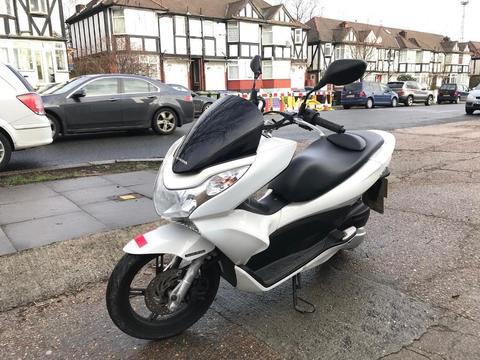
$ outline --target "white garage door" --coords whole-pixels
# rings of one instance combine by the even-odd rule
[[[176,84],[182,85],[189,88],[188,71],[188,62],[178,62],[166,61],[164,65],[165,83]]]
[[[221,63],[207,62],[205,65],[205,74],[206,90],[226,90],[225,77],[225,64]]]

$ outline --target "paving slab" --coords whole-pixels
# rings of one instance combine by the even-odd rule
[[[129,189],[118,185],[108,185],[104,186],[90,188],[86,188],[64,192],[61,194],[73,202],[78,205],[82,205],[99,202],[104,202],[110,200],[114,197],[121,195],[127,194],[133,192]]]
[[[83,210],[106,225],[111,228],[116,228],[136,225],[153,221],[159,219],[154,209],[153,202],[147,198],[139,198],[134,200],[120,201],[109,201],[84,205],[80,206]]]
[[[1,228],[0,229],[0,256],[3,255],[11,254],[16,252],[16,249],[15,249],[10,241]]]
[[[32,200],[44,199],[58,195],[55,191],[45,185],[41,183],[37,183],[33,184],[29,184],[11,187],[0,187],[0,205],[15,203]]]
[[[112,185],[112,182],[100,176],[93,176],[89,177],[83,177],[72,179],[60,180],[45,182],[45,185],[49,187],[55,191],[60,193],[75,190],[88,188],[92,188],[102,186]]]
[[[54,196],[47,199],[41,199],[10,204],[0,206],[0,225],[8,224],[47,217],[62,214],[75,212],[80,210],[74,203],[62,196]]]
[[[143,171],[139,171],[119,174],[106,175],[102,177],[112,182],[120,185],[125,187],[130,186],[145,184],[153,184],[155,181],[157,175],[157,171]]]
[[[131,186],[127,187],[133,192],[140,194],[148,198],[153,199],[154,185],[154,183],[146,183],[148,184],[144,184]]]
[[[107,226],[83,212],[78,211],[72,213],[53,216],[24,222],[16,223],[4,226],[5,232],[17,250],[23,250],[35,247],[38,247],[60,241],[69,240],[83,235],[95,233],[107,230]]]

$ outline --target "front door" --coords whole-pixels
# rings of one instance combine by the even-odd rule
[[[201,60],[199,59],[192,59],[190,67],[190,76],[191,88],[194,92],[195,91],[201,90]]]
[[[41,50],[36,50],[35,52],[35,56],[36,72],[38,81],[36,81],[40,84],[43,84],[47,82],[47,76],[46,74],[44,61]]]
[[[109,77],[94,80],[76,90],[83,88],[85,91],[85,97],[76,98],[71,96],[66,99],[65,107],[66,121],[68,130],[79,131],[86,131],[100,129],[111,129],[122,125],[123,119],[123,106],[120,95],[118,78]]]

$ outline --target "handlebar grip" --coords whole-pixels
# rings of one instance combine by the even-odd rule
[[[339,125],[335,123],[329,121],[320,117],[321,116],[317,113],[314,117],[313,122],[313,124],[318,125],[334,132],[339,133],[344,133],[345,131],[344,127],[343,125]]]

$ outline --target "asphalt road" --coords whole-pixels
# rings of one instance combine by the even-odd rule
[[[28,169],[61,165],[71,165],[86,162],[119,159],[133,159],[163,157],[171,144],[177,139],[187,133],[191,125],[178,129],[172,136],[158,136],[151,131],[72,136],[64,138],[51,145],[13,153],[12,158],[7,170],[13,170]],[[416,105],[412,107],[384,108],[379,108],[368,110],[362,108],[333,111],[323,114],[326,119],[345,125],[349,129],[382,129],[386,130],[433,124],[468,120],[473,118],[466,115],[464,111],[464,104],[457,105],[437,105],[429,107],[422,105]],[[316,134],[307,132],[296,127],[282,129],[276,135],[299,140],[311,138]]]

